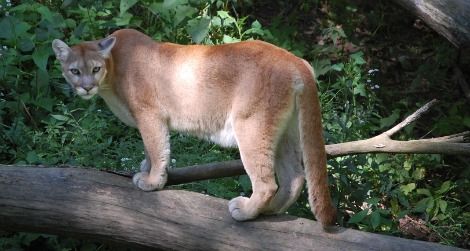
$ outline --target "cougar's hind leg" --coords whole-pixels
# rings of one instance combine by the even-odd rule
[[[234,123],[235,133],[240,152],[241,158],[247,173],[251,181],[253,192],[250,198],[240,196],[229,201],[229,210],[232,216],[236,220],[241,221],[253,219],[259,215],[269,204],[277,189],[277,185],[275,179],[274,166],[275,128],[267,125],[269,123],[260,123],[261,121],[252,117],[247,119],[237,120]]]
[[[297,120],[294,117],[288,125],[278,144],[278,148],[276,152],[275,167],[276,174],[279,185],[278,190],[269,205],[263,213],[266,214],[277,214],[284,213],[298,198],[305,182],[305,177],[302,165],[302,154],[299,143],[299,132]]]

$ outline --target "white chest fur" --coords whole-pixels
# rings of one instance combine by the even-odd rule
[[[134,119],[130,113],[126,105],[115,95],[110,91],[100,91],[99,94],[105,101],[108,106],[115,116],[117,116],[121,121],[127,125],[132,127],[136,127],[136,124]]]

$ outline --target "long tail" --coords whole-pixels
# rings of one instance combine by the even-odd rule
[[[324,142],[322,132],[320,105],[317,94],[317,89],[313,74],[313,69],[305,61],[306,67],[302,67],[303,87],[298,94],[299,123],[300,135],[300,142],[303,154],[303,160],[304,166],[310,205],[313,213],[322,224],[325,230],[330,231],[329,226],[335,225],[336,219],[336,210],[332,204],[328,184],[328,178],[326,164],[326,155]]]

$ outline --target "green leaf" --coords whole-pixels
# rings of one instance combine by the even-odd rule
[[[15,38],[20,37],[26,33],[31,27],[30,25],[25,22],[21,21],[20,21],[16,18],[12,16],[5,16],[0,22],[0,38],[7,39],[5,40],[10,40]]]
[[[202,42],[207,35],[209,31],[210,19],[207,17],[203,17],[199,19],[194,19],[189,21],[188,24],[187,30],[189,34],[190,34],[193,41],[198,44]]]
[[[66,25],[66,27],[71,28],[75,28],[77,25],[76,21],[72,19],[69,18],[65,20],[64,21]]]
[[[40,107],[50,112],[52,112],[53,105],[56,104],[56,100],[50,97],[41,97],[43,98],[39,98],[33,102],[36,106]]]
[[[120,3],[120,16],[124,15],[127,11],[128,10],[138,2],[138,0],[121,0]]]
[[[426,210],[429,214],[430,213],[432,209],[433,209],[435,205],[435,201],[434,198],[430,197],[429,196],[429,200],[427,201],[426,208],[427,206]]]
[[[331,61],[328,59],[323,59],[319,60],[315,59],[312,64],[313,70],[314,68],[315,77],[317,78],[329,72],[332,67],[331,66]]]
[[[239,42],[240,40],[236,38],[230,37],[232,36],[224,35],[223,38],[223,43],[227,43],[225,44],[230,43]]]
[[[370,198],[366,200],[367,203],[371,205],[376,205],[381,201],[379,200],[381,199],[377,198],[373,197],[375,198]]]
[[[19,49],[23,52],[28,52],[32,50],[35,46],[31,39],[32,38],[27,38],[25,37],[19,41]]]
[[[403,193],[398,193],[398,199],[401,205],[406,206],[404,207],[409,208],[410,206],[410,204],[408,200],[404,195]]]
[[[417,189],[417,193],[419,194],[429,196],[427,197],[432,197],[432,195],[428,189]]]
[[[426,197],[426,198],[419,200],[414,209],[415,212],[424,212],[428,207],[428,202],[433,198],[429,197]]]
[[[374,229],[375,229],[380,225],[381,221],[381,217],[379,212],[377,211],[375,211],[371,213],[371,224],[373,228]]]
[[[417,169],[413,171],[412,176],[414,179],[419,180],[423,179],[425,176],[425,168],[417,168]]]
[[[348,223],[354,224],[352,223],[358,223],[360,222],[368,215],[369,209],[364,209],[366,210],[363,210],[355,214],[349,219]]]
[[[190,6],[184,5],[179,5],[181,6],[177,6],[176,11],[172,25],[175,27],[179,25],[184,19],[192,17],[196,12],[197,14],[197,9]]]
[[[36,49],[34,51],[32,56],[33,60],[40,70],[47,71],[47,63],[50,53],[50,46],[46,46],[42,45],[44,46],[36,47]]]
[[[51,116],[55,119],[61,121],[67,121],[68,119],[69,118],[63,115],[58,115],[52,114]]]
[[[443,200],[438,200],[438,205],[440,209],[441,212],[444,213],[446,212],[447,206],[447,202]]]
[[[366,95],[366,91],[365,86],[364,84],[360,84],[356,85],[353,89],[353,94],[358,94],[363,97],[367,96]]]
[[[188,0],[164,0],[163,4],[163,8],[170,10],[176,8],[178,6],[188,4]]]
[[[121,15],[120,15],[114,19],[117,26],[125,26],[129,25],[130,21],[133,16],[133,15],[127,12]]]
[[[342,71],[344,68],[344,64],[342,63],[337,63],[339,64],[335,64],[331,65],[331,69],[335,71]]]
[[[217,16],[219,16],[222,20],[222,25],[225,26],[229,26],[234,23],[236,23],[236,19],[229,15],[230,14],[226,11],[217,11]]]
[[[442,183],[441,187],[435,192],[440,195],[441,195],[447,192],[451,189],[451,181],[444,181],[446,182]]]
[[[42,20],[46,20],[52,23],[53,21],[54,23],[53,16],[53,15],[51,11],[45,6],[41,6],[35,10],[42,15],[41,16]]]
[[[407,195],[411,192],[416,188],[416,184],[414,183],[410,183],[406,185],[402,185],[401,184],[400,189],[405,195]]]
[[[351,54],[350,57],[353,61],[355,64],[360,65],[365,64],[366,62],[363,58],[363,52],[359,51],[358,52]]]
[[[245,31],[244,34],[253,34],[264,35],[264,30],[263,32],[261,24],[257,21],[254,21],[251,26],[251,28]]]

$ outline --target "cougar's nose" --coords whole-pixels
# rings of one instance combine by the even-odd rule
[[[88,85],[84,85],[86,84],[82,85],[82,88],[86,90],[86,91],[90,91],[93,87],[94,86],[90,84]]]
[[[81,87],[87,91],[90,91],[94,86],[93,81],[94,81],[93,77],[87,76],[86,75],[83,79],[81,86]]]

